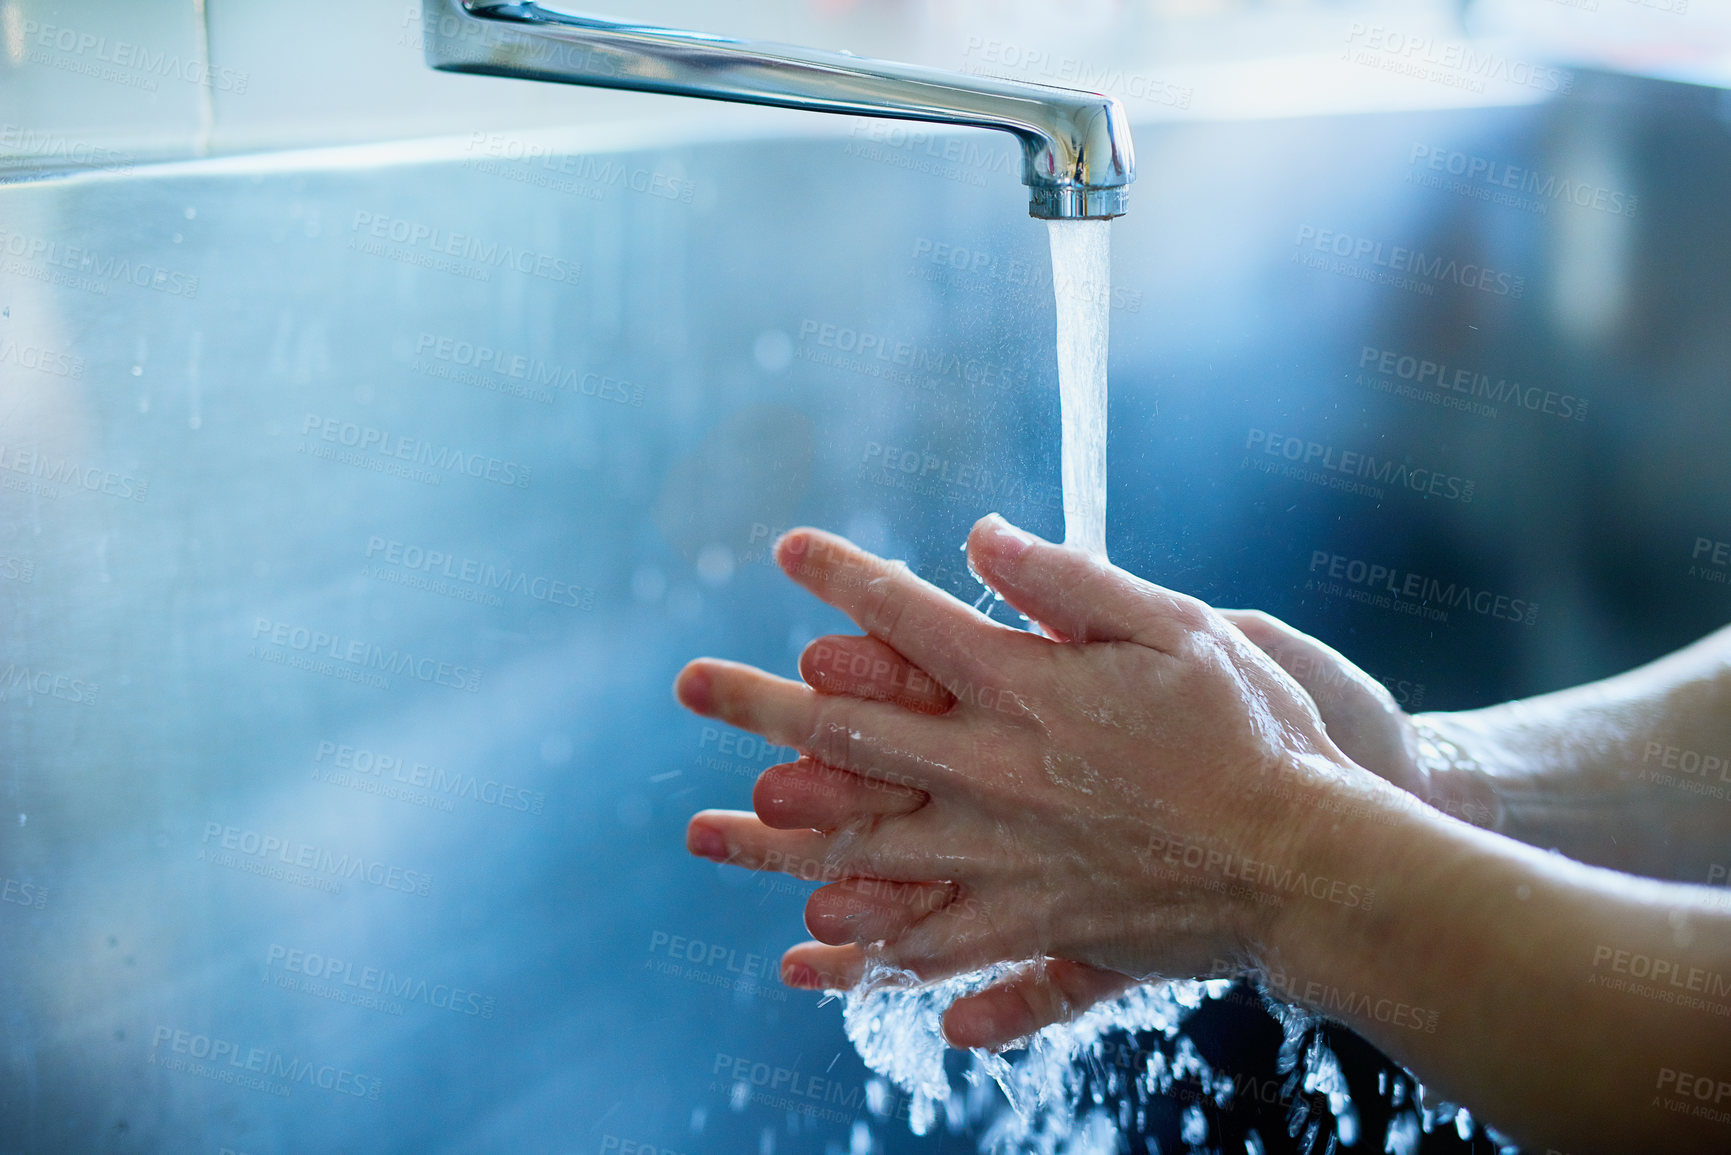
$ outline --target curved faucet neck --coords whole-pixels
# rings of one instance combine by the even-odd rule
[[[1023,181],[1030,189],[1030,215],[1045,219],[1099,219],[1124,214],[1135,161],[1126,114],[1118,100],[1103,95],[858,57],[847,54],[624,23],[554,11],[535,3],[486,0],[423,0],[423,30],[427,63],[442,70],[652,92],[791,108],[989,128],[1014,134],[1023,147]]]

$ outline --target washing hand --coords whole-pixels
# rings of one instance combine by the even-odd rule
[[[1055,960],[952,1007],[944,1028],[957,1045],[1001,1044],[1146,977],[1207,974],[1223,959],[1250,969],[1307,905],[1286,883],[1316,877],[1310,849],[1331,798],[1386,805],[1389,788],[1353,762],[1331,739],[1310,697],[1227,616],[1090,558],[1028,537],[993,517],[976,526],[968,544],[975,571],[1014,606],[1043,625],[1050,638],[999,625],[909,573],[827,534],[799,530],[782,541],[777,557],[793,578],[853,617],[868,637],[818,640],[801,660],[810,687],[734,664],[702,659],[682,672],[676,690],[687,707],[801,750],[800,761],[766,771],[754,795],[757,815],[708,811],[692,819],[689,846],[710,858],[827,881],[808,901],[807,925],[818,941],[788,951],[782,973],[797,985],[848,986],[871,955],[929,980],[1007,960]],[[1402,753],[1401,717],[1358,680],[1334,686],[1364,724],[1364,740]],[[1257,614],[1238,617],[1264,647],[1297,651],[1306,639]],[[1323,885],[1348,892],[1361,881],[1328,878]]]
[[[1353,761],[1418,797],[1442,803],[1444,785],[1424,775],[1413,755],[1413,723],[1384,686],[1333,649],[1261,611],[1221,609],[1218,613],[1284,668],[1312,698],[1330,737]],[[1121,973],[1060,959],[1049,959],[1011,980],[958,1002],[945,1020],[957,1044],[999,1048],[1053,1023],[1066,1021],[1137,983]],[[944,713],[957,701],[936,679],[872,636],[831,635],[813,640],[802,653],[799,671],[809,686],[820,692],[890,702],[924,713]],[[794,953],[843,966],[828,986],[846,986],[857,969],[856,952],[841,952],[841,959],[825,959],[826,948],[813,944]]]

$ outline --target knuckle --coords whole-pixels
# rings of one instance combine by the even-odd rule
[[[895,636],[905,608],[905,601],[893,579],[888,574],[871,579],[866,587],[863,609],[864,625],[869,633],[887,640]]]
[[[1187,595],[1172,593],[1166,609],[1166,616],[1169,622],[1188,632],[1214,632],[1221,623],[1219,616],[1203,602]]]
[[[815,700],[805,750],[818,762],[841,768],[851,767],[853,721],[857,708],[856,700],[844,697]]]
[[[1235,617],[1235,623],[1241,632],[1252,638],[1278,638],[1283,632],[1284,624],[1263,610],[1238,611]]]

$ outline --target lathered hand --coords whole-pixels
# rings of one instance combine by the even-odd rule
[[[1368,891],[1371,881],[1323,877],[1310,866],[1311,815],[1328,812],[1327,799],[1379,797],[1391,789],[1354,763],[1331,741],[1308,694],[1237,627],[1204,604],[986,518],[969,537],[970,561],[983,580],[1063,642],[999,625],[893,564],[819,531],[797,530],[782,541],[777,558],[795,579],[854,618],[884,661],[902,657],[926,678],[884,688],[841,670],[826,693],[732,663],[698,660],[681,673],[676,692],[688,707],[801,750],[800,761],[766,771],[756,790],[757,815],[705,811],[690,823],[692,851],[723,861],[828,881],[808,902],[807,925],[819,942],[790,950],[783,973],[793,983],[844,985],[861,972],[867,952],[929,979],[1009,960],[1064,959],[954,1009],[945,1026],[957,1044],[999,1042],[1078,1002],[1091,1002],[1138,977],[1205,974],[1223,958],[1249,967],[1312,904]],[[821,685],[821,656],[809,649],[803,667]]]
[[[1218,613],[1284,668],[1311,697],[1333,741],[1357,763],[1417,796],[1437,800],[1440,784],[1428,781],[1413,758],[1413,722],[1383,685],[1325,644],[1260,611],[1222,610]],[[1123,974],[1065,960],[1049,959],[987,989],[957,1001],[945,1017],[946,1031],[957,1045],[999,1048],[1055,1022],[1067,1021],[1136,983]],[[799,672],[815,691],[895,703],[923,713],[946,713],[957,700],[927,673],[872,636],[830,635],[813,640],[802,653]],[[859,966],[858,949],[813,945],[793,950],[795,960],[806,956],[807,966],[790,968],[798,984],[810,987],[848,985]],[[840,968],[834,976],[813,970],[817,964]]]

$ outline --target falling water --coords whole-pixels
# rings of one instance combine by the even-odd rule
[[[1021,1155],[1116,1155],[1144,1125],[1150,1102],[1176,1094],[1176,1084],[1194,1082],[1218,1109],[1228,1110],[1239,1089],[1228,1072],[1213,1070],[1182,1031],[1186,1018],[1206,1001],[1227,994],[1232,982],[1189,980],[1145,984],[1082,1013],[1075,1021],[1048,1026],[1003,1055],[974,1051],[958,1087],[946,1069],[940,1017],[953,1001],[1003,980],[1027,964],[1000,964],[982,971],[924,985],[909,973],[875,965],[856,988],[843,994],[845,1030],[865,1063],[878,1077],[868,1096],[883,1119],[893,1086],[908,1097],[907,1118],[913,1133],[925,1135],[941,1122],[948,1128],[978,1127],[983,1151]],[[1108,221],[1051,221],[1050,231],[1057,330],[1066,544],[1105,558],[1107,349],[1110,278]],[[1286,1125],[1295,1138],[1303,1131],[1306,1147],[1352,1145],[1358,1137],[1358,1114],[1314,1014],[1269,998],[1268,1005],[1286,1035],[1278,1065],[1292,1094]],[[1420,1133],[1457,1117],[1452,1107],[1425,1107],[1421,1086],[1409,1104],[1401,1082],[1384,1088],[1393,1108],[1384,1149],[1404,1155],[1414,1153]],[[1193,1096],[1183,1114],[1182,1140],[1188,1150],[1219,1150],[1205,1114]],[[1125,1037],[1155,1040],[1128,1065],[1121,1058]],[[1262,1142],[1252,1130],[1243,1150],[1261,1152]],[[1309,1107],[1321,1099],[1329,1105],[1325,1116]],[[1003,1094],[999,1101],[985,1093],[993,1082]]]
[[[1074,1022],[1045,1027],[1013,1059],[975,1051],[967,1081],[982,1089],[988,1076],[1002,1091],[1008,1109],[990,1110],[980,1096],[961,1097],[945,1071],[941,1015],[954,1000],[1000,981],[1017,968],[1001,965],[933,984],[918,984],[911,975],[878,968],[845,997],[844,1018],[849,1036],[867,1066],[909,1096],[908,1122],[917,1135],[932,1129],[941,1111],[952,1126],[962,1121],[986,1125],[983,1147],[998,1151],[1092,1153],[1116,1152],[1125,1121],[1101,1110],[1095,1098],[1083,1109],[1091,1070],[1098,1070],[1102,1042],[1110,1032],[1153,1031],[1174,1039],[1187,1012],[1229,984],[1188,982],[1146,985],[1090,1010]],[[1056,345],[1062,427],[1061,473],[1065,515],[1065,544],[1105,558],[1107,352],[1110,296],[1109,222],[1105,220],[1049,221],[1056,319]],[[1175,1070],[1152,1060],[1146,1070],[1127,1072],[1118,1093],[1161,1094],[1170,1087]]]
[[[1057,320],[1056,341],[1062,428],[1062,482],[1066,525],[1065,544],[1105,558],[1107,356],[1110,294],[1109,220],[1052,220],[1048,222]]]

